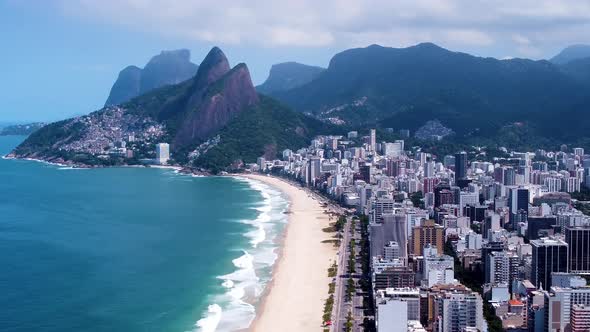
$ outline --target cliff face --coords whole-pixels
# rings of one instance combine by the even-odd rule
[[[152,90],[166,85],[177,84],[193,77],[199,67],[190,61],[190,50],[183,49],[170,51],[163,51],[158,55],[152,58],[146,65],[142,71],[141,80],[141,86],[139,94],[143,94]]]
[[[135,66],[131,66],[127,67],[120,72],[118,77],[111,90],[105,106],[118,105],[128,101],[133,98],[164,86],[176,84],[187,80],[194,76],[197,71],[198,66],[190,61],[190,51],[185,49],[180,50],[166,51],[162,51],[159,55],[152,57],[143,69]]]
[[[257,91],[264,94],[268,94],[286,91],[302,86],[310,82],[319,76],[325,69],[320,67],[306,65],[294,62],[287,62],[285,63],[276,64],[272,66],[268,77],[265,82],[257,87]]]
[[[128,66],[120,72],[116,81],[111,89],[111,91],[105,105],[115,105],[119,104],[139,95],[140,91],[141,83],[141,68],[134,66]]]
[[[234,117],[248,107],[258,102],[258,96],[252,83],[248,69],[245,64],[240,64],[230,70],[229,62],[221,50],[215,47],[209,53],[201,65],[192,83],[184,110],[185,115],[184,120],[180,126],[174,141],[174,148],[181,148],[192,143],[196,140],[203,140],[226,125]]]

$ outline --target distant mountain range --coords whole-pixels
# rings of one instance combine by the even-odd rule
[[[45,123],[39,122],[35,122],[35,123],[7,125],[0,128],[0,136],[16,135],[20,135],[24,136],[29,135],[39,129],[45,125]]]
[[[577,44],[579,45],[574,45],[567,47],[554,57],[550,59],[550,62],[560,65],[566,64],[572,61],[590,57],[590,45]]]
[[[50,124],[35,132],[12,153],[16,157],[29,157],[86,165],[137,163],[140,158],[153,158],[155,143],[170,142],[174,160],[180,164],[217,171],[246,162],[254,162],[260,155],[271,159],[284,148],[296,149],[305,146],[314,135],[342,132],[351,129],[365,130],[376,126],[383,134],[385,128],[404,129],[420,133],[419,139],[445,137],[449,142],[502,144],[514,148],[538,147],[540,142],[547,144],[575,143],[590,148],[590,139],[586,138],[590,122],[587,112],[590,107],[590,60],[578,46],[575,53],[567,49],[550,61],[519,59],[502,60],[478,57],[445,49],[429,42],[406,48],[392,48],[375,45],[345,51],[334,55],[327,69],[294,63],[274,65],[266,82],[255,90],[246,64],[238,64],[232,68],[223,52],[215,47],[198,67],[190,62],[190,53],[184,50],[165,52],[153,58],[144,69],[129,67],[120,74],[105,108],[87,115]],[[126,140],[137,154],[125,157],[116,149]]]
[[[325,70],[324,68],[302,64],[295,62],[287,62],[285,63],[276,64],[272,66],[268,77],[264,83],[257,87],[257,91],[264,94],[276,93],[296,88],[308,83],[317,78],[319,74]]]
[[[583,135],[590,124],[586,112],[590,102],[586,87],[590,77],[565,65],[561,66],[544,60],[536,61],[522,59],[500,60],[493,58],[484,58],[447,50],[431,43],[424,43],[406,48],[392,48],[375,45],[364,48],[350,49],[335,55],[330,62],[329,67],[309,83],[286,91],[271,92],[270,95],[299,111],[334,124],[353,126],[376,126],[416,130],[430,120],[437,120],[457,133],[459,137],[478,135],[489,137],[497,134],[500,129],[518,122],[527,124],[539,135],[572,139],[577,135]],[[585,59],[581,61],[580,66],[587,64]]]
[[[66,120],[47,125],[33,134],[13,151],[12,156],[21,158],[28,157],[63,163],[71,163],[79,165],[109,165],[137,163],[138,159],[154,157],[154,147],[156,143],[167,142],[171,144],[173,158],[181,165],[198,167],[214,171],[245,162],[255,162],[257,157],[264,156],[270,159],[286,148],[296,149],[306,146],[313,136],[331,128],[326,124],[280,105],[268,97],[258,94],[253,86],[247,66],[243,63],[231,68],[225,54],[216,46],[208,54],[193,77],[183,82],[156,89],[116,106],[108,106],[89,115]],[[133,156],[123,155],[119,147],[124,142],[137,153]]]
[[[190,51],[185,49],[169,51],[163,51],[158,55],[154,56],[146,65],[143,69],[135,66],[128,66],[121,71],[111,90],[105,106],[116,105],[126,102],[137,96],[144,94],[157,88],[182,82],[194,76],[197,71],[198,66],[190,61]]]

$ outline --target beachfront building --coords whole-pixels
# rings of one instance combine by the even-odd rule
[[[167,143],[159,143],[157,144],[156,145],[156,163],[161,165],[165,165],[167,164],[169,159],[170,159],[170,153],[169,144]]]

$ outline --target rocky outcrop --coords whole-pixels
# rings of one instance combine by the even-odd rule
[[[271,68],[268,78],[264,83],[257,87],[257,90],[262,93],[267,94],[284,91],[299,87],[308,83],[318,77],[325,69],[320,67],[311,66],[294,62],[285,62],[287,63],[274,64]]]
[[[142,71],[141,80],[140,94],[146,93],[154,89],[167,85],[177,84],[187,80],[194,76],[199,67],[190,61],[190,51],[186,49],[170,51],[163,51],[158,55],[151,59]]]
[[[181,50],[163,51],[158,55],[153,57],[146,65],[143,69],[135,66],[131,66],[127,67],[120,72],[118,77],[111,90],[105,106],[118,105],[128,101],[133,98],[164,86],[176,84],[187,80],[194,76],[197,71],[198,66],[190,61],[190,51],[182,48]]]
[[[141,84],[141,77],[142,69],[135,66],[128,66],[120,72],[116,81],[111,89],[110,93],[105,105],[116,105],[129,100],[139,95]]]
[[[230,70],[228,60],[219,48],[213,48],[202,63],[193,83],[185,110],[185,118],[175,138],[173,147],[177,149],[208,137],[229,123],[238,114],[259,101],[256,91],[252,83],[249,71],[245,64],[239,64]]]

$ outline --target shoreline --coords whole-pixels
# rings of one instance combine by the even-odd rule
[[[337,248],[333,247],[332,243],[321,243],[325,240],[332,239],[332,234],[323,231],[332,221],[325,211],[329,209],[322,205],[318,197],[302,188],[284,179],[251,173],[241,173],[237,174],[216,175],[253,180],[267,185],[285,194],[289,201],[289,208],[285,211],[288,219],[284,231],[273,240],[276,244],[275,252],[277,259],[273,265],[270,280],[258,298],[254,317],[247,328],[239,331],[275,332],[278,325],[287,332],[316,331],[322,328],[322,319],[324,304],[329,295],[328,286],[332,279],[328,275],[328,269],[336,259]],[[83,169],[94,168],[147,168],[170,169],[181,175],[202,176],[206,175],[193,169],[176,166],[156,165],[125,165],[101,167],[97,166],[84,166],[58,163],[37,158],[20,158],[4,154],[1,159],[18,159],[32,161],[59,167],[67,167]],[[283,323],[289,321],[288,327]]]
[[[271,279],[264,291],[257,306],[256,315],[247,331],[266,332],[276,331],[279,325],[284,332],[316,331],[322,328],[322,318],[324,303],[328,295],[328,285],[331,281],[327,274],[328,269],[336,258],[337,249],[330,243],[321,242],[331,238],[330,234],[323,231],[331,222],[322,205],[305,190],[279,178],[255,174],[239,174],[231,176],[247,178],[267,184],[281,191],[289,197],[288,222],[282,235],[276,239],[278,247],[277,252],[278,258],[274,265]]]

